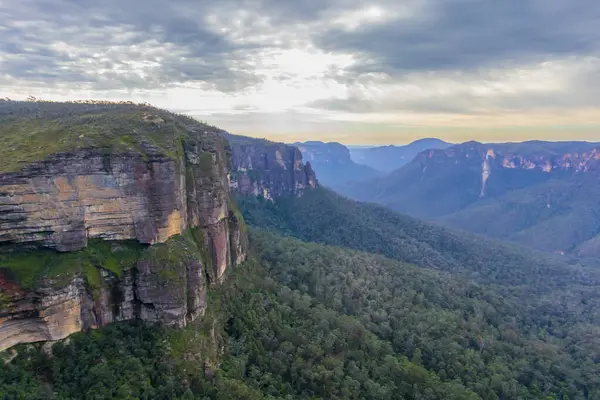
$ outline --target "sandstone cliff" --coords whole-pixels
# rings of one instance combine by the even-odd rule
[[[16,104],[0,110],[0,129],[4,143],[0,156],[0,241],[0,350],[22,342],[61,339],[74,332],[121,320],[140,318],[181,326],[203,315],[206,305],[206,286],[219,283],[228,265],[241,263],[245,259],[246,243],[242,220],[229,197],[227,144],[222,131],[187,118],[145,106],[126,105]]]
[[[481,186],[480,197],[485,196],[487,183],[492,175],[515,171],[529,172],[528,176],[539,176],[538,180],[543,180],[553,176],[580,174],[600,176],[600,146],[594,143],[578,142],[532,142],[501,144],[484,144],[472,141],[445,149],[436,149],[423,152],[418,155],[414,162],[419,163],[422,169],[439,167],[444,168],[455,168],[459,166],[470,166],[479,169],[481,177]]]
[[[302,155],[298,147],[235,135],[227,135],[231,147],[232,155],[230,179],[230,185],[231,189],[242,195],[248,195],[261,196],[272,200],[281,196],[301,196],[304,191],[318,186],[318,182],[309,162],[303,163]]]

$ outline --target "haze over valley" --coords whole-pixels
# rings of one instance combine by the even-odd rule
[[[595,400],[600,398],[600,101],[600,5],[597,1],[537,0],[282,1],[268,0],[177,1],[0,0],[0,399],[348,400]]]

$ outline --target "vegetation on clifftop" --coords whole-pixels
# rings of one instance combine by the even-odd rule
[[[23,102],[0,100],[0,173],[17,171],[33,161],[40,161],[55,153],[94,148],[117,152],[124,151],[145,154],[155,151],[176,159],[178,148],[178,138],[189,138],[194,141],[199,139],[211,141],[221,141],[221,146],[225,146],[225,140],[219,135],[223,132],[217,128],[198,121],[190,117],[176,114],[144,104],[122,103],[93,103]]]

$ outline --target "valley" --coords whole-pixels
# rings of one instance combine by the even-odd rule
[[[432,149],[421,152],[410,162],[387,175],[330,186],[340,194],[362,201],[374,202],[403,213],[455,228],[512,241],[555,254],[593,258],[598,255],[598,237],[600,233],[600,210],[595,200],[600,190],[600,147],[597,143],[579,142],[537,142],[486,144],[475,142],[469,142],[442,149]]]
[[[600,400],[600,96],[600,1],[555,0],[353,0],[128,0],[0,0],[0,400]]]
[[[237,135],[148,105],[0,102],[2,138],[8,158],[1,175],[0,335],[0,393],[6,399],[119,398],[228,399],[540,399],[553,398],[590,399],[598,396],[600,304],[600,273],[594,263],[583,262],[581,250],[558,254],[538,245],[543,240],[554,243],[590,237],[580,248],[594,255],[594,205],[583,200],[595,194],[595,145],[572,143],[570,158],[560,154],[563,144],[493,145],[471,143],[422,152],[406,165],[386,176],[354,162],[340,144],[320,143],[289,145]],[[537,227],[536,243],[510,236],[506,242],[442,224],[458,226],[461,220],[509,233],[518,223],[521,230]],[[351,195],[390,206],[361,202],[341,196],[323,184],[318,171],[331,166],[326,182],[348,167],[348,179],[368,171],[363,180],[351,180],[336,190],[356,189]],[[486,207],[507,219],[504,225],[486,218]],[[562,232],[543,235],[543,224],[550,231],[562,219]],[[21,147],[32,157],[13,163]],[[434,223],[396,212],[401,207]],[[583,235],[573,237],[567,220]],[[430,196],[411,199],[410,193]]]

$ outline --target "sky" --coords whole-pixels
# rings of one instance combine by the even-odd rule
[[[348,144],[403,144],[421,137],[438,137],[450,141],[592,140],[600,142],[600,0],[218,0],[0,0],[0,97],[22,99],[33,96],[48,100],[106,99],[144,102],[190,115],[234,133],[288,142],[311,140],[336,141]]]

